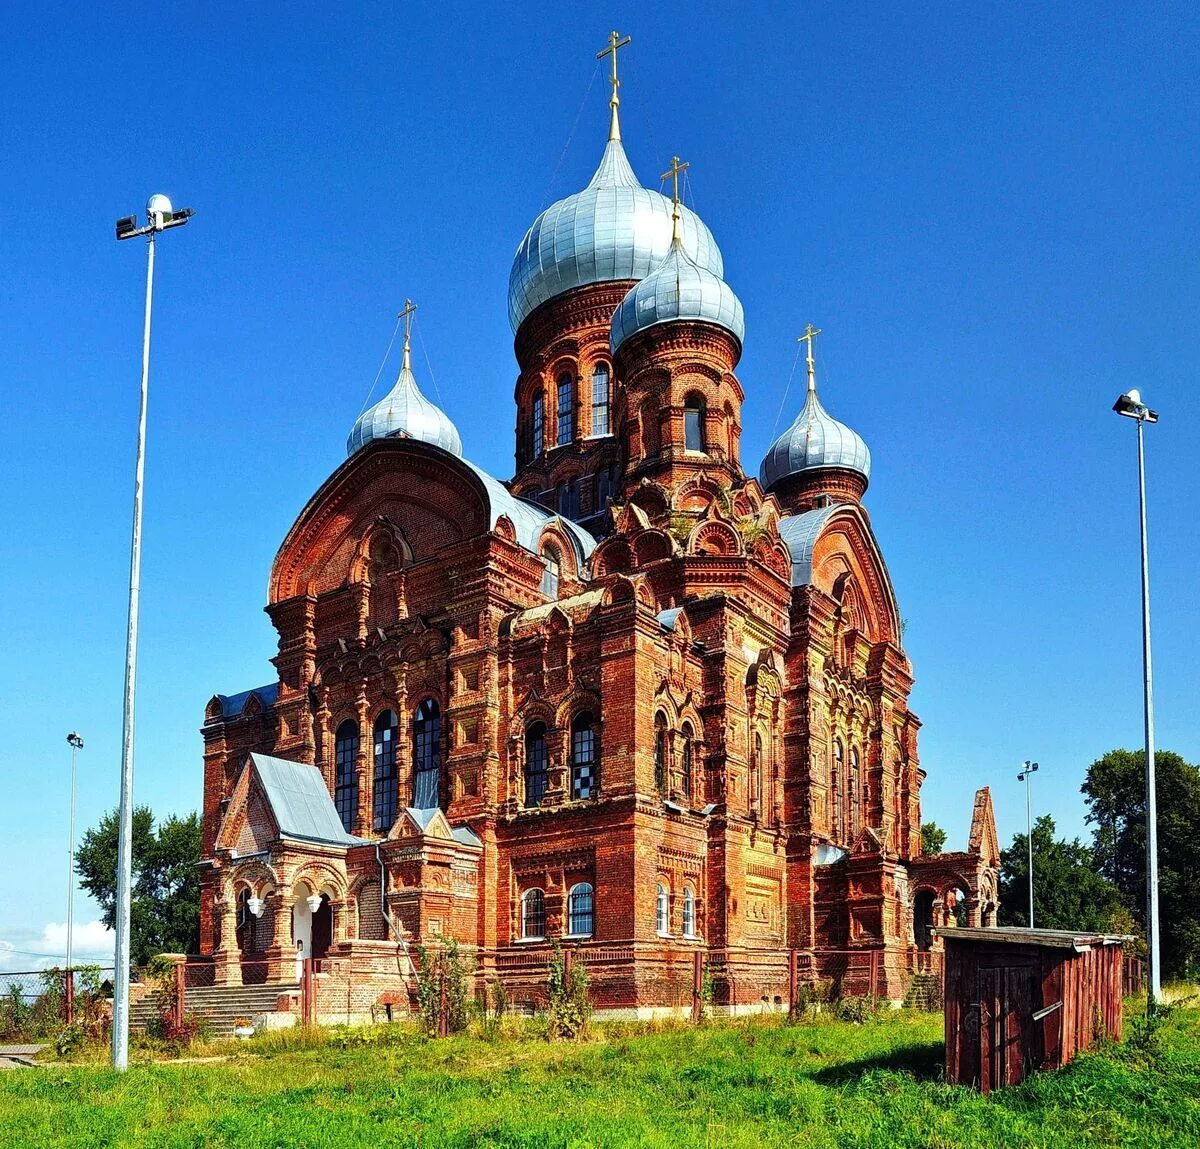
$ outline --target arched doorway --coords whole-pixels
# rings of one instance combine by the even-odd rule
[[[919,951],[926,952],[933,948],[934,904],[935,896],[933,890],[923,889],[916,893],[913,905],[913,923],[915,943]]]
[[[327,894],[322,894],[317,909],[312,913],[311,922],[311,955],[315,960],[326,956],[332,943],[332,912],[330,900]]]
[[[243,888],[238,894],[236,904],[236,937],[240,958],[242,984],[262,984],[266,978],[266,965],[261,955],[260,923],[259,915],[263,906],[261,900],[252,895],[249,888]]]

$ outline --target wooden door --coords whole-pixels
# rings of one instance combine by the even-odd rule
[[[1038,1063],[1039,1053],[1034,1047],[1036,1029],[1032,1017],[1035,1007],[1035,970],[1027,966],[984,968],[978,971],[980,1062],[979,1086],[984,1093],[1019,1083],[1024,1077],[1029,1067]]]

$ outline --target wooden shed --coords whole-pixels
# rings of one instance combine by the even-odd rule
[[[945,928],[935,931],[945,946],[945,986],[946,1081],[979,1087],[984,1092],[1019,1083],[1030,1070],[1064,1066],[1079,1052],[1106,1038],[1120,1038],[1123,1018],[1123,947],[1126,937],[1082,932],[1003,927],[999,928]]]

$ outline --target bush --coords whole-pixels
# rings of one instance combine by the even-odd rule
[[[469,1020],[469,982],[470,970],[465,959],[459,954],[456,940],[450,940],[437,953],[432,953],[424,946],[416,946],[418,978],[418,1007],[423,1028],[428,1036],[439,1035],[442,1010],[442,988],[444,983],[447,1031],[452,1034],[465,1030]]]
[[[548,1039],[576,1039],[586,1032],[591,1013],[586,971],[580,961],[574,961],[568,966],[560,945],[556,940],[551,954],[547,990]]]

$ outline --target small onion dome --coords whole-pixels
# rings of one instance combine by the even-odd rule
[[[574,288],[594,283],[642,279],[667,256],[672,242],[672,199],[640,185],[630,165],[619,138],[610,138],[598,169],[585,189],[552,204],[538,216],[518,246],[510,274],[508,301],[510,321],[514,332],[539,305]],[[723,272],[722,255],[709,229],[695,213],[684,207],[681,222],[683,248],[699,266],[719,277]]]
[[[674,242],[662,263],[628,292],[616,310],[612,319],[610,341],[613,354],[636,333],[656,325],[679,320],[690,320],[710,323],[728,330],[742,345],[745,331],[742,303],[720,275],[696,263],[689,255],[681,242]]]
[[[786,478],[822,468],[839,468],[856,472],[866,480],[870,475],[870,452],[864,440],[854,431],[828,414],[820,402],[811,375],[808,396],[796,420],[775,442],[768,451],[760,467],[760,484],[768,492]]]
[[[358,418],[347,440],[347,454],[352,455],[374,440],[387,437],[402,437],[420,440],[438,447],[456,456],[462,457],[462,445],[459,432],[446,413],[426,398],[419,389],[410,365],[410,350],[406,339],[402,367],[395,385],[387,395]]]

